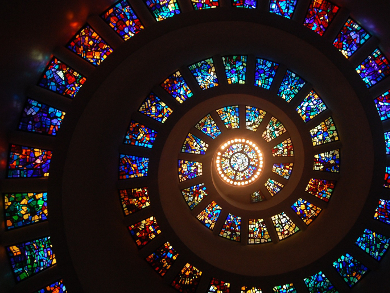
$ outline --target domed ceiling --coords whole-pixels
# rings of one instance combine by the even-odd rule
[[[389,47],[384,17],[390,10],[388,5],[382,9],[376,2],[355,1],[184,1],[158,2],[148,1],[95,2],[59,3],[46,11],[43,3],[31,8],[22,25],[17,23],[17,10],[12,6],[9,23],[15,25],[10,38],[17,41],[15,50],[5,54],[2,61],[12,62],[4,89],[2,160],[2,215],[1,286],[8,292],[247,292],[388,292],[386,276],[390,263],[386,252],[390,245],[389,153],[390,81]]]

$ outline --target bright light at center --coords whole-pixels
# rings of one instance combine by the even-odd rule
[[[228,183],[237,186],[243,186],[251,183],[258,178],[262,170],[263,164],[263,156],[258,146],[250,140],[236,138],[224,143],[220,148],[221,151],[217,153],[215,160],[216,167],[221,178]]]

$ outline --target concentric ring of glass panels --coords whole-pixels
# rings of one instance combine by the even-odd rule
[[[215,162],[217,170],[221,178],[226,182],[233,185],[242,186],[251,183],[259,177],[263,166],[263,156],[257,145],[250,141],[245,139],[233,139],[225,143],[219,148]]]

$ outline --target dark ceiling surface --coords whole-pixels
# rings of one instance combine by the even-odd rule
[[[1,110],[0,114],[1,128],[0,132],[2,137],[16,128],[18,117],[23,105],[27,88],[35,85],[55,48],[66,44],[69,40],[86,21],[89,15],[98,15],[116,1],[98,0],[92,0],[50,1],[46,0],[34,1],[22,1],[2,1],[3,11],[0,23],[1,29],[0,33],[3,43],[0,50],[2,58],[0,62],[1,74]],[[380,39],[382,50],[390,57],[390,3],[385,0],[337,0],[333,2],[349,10],[351,16],[372,34]],[[5,146],[1,145],[3,151]]]

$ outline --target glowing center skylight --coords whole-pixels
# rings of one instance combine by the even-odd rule
[[[218,151],[215,162],[219,174],[222,179],[229,184],[241,186],[249,184],[258,178],[261,172],[263,165],[263,156],[259,148],[251,141],[243,139],[234,139],[223,144]]]
[[[249,159],[247,155],[243,153],[235,153],[230,159],[230,164],[234,171],[239,171],[239,172],[243,171],[248,168],[249,163]]]

